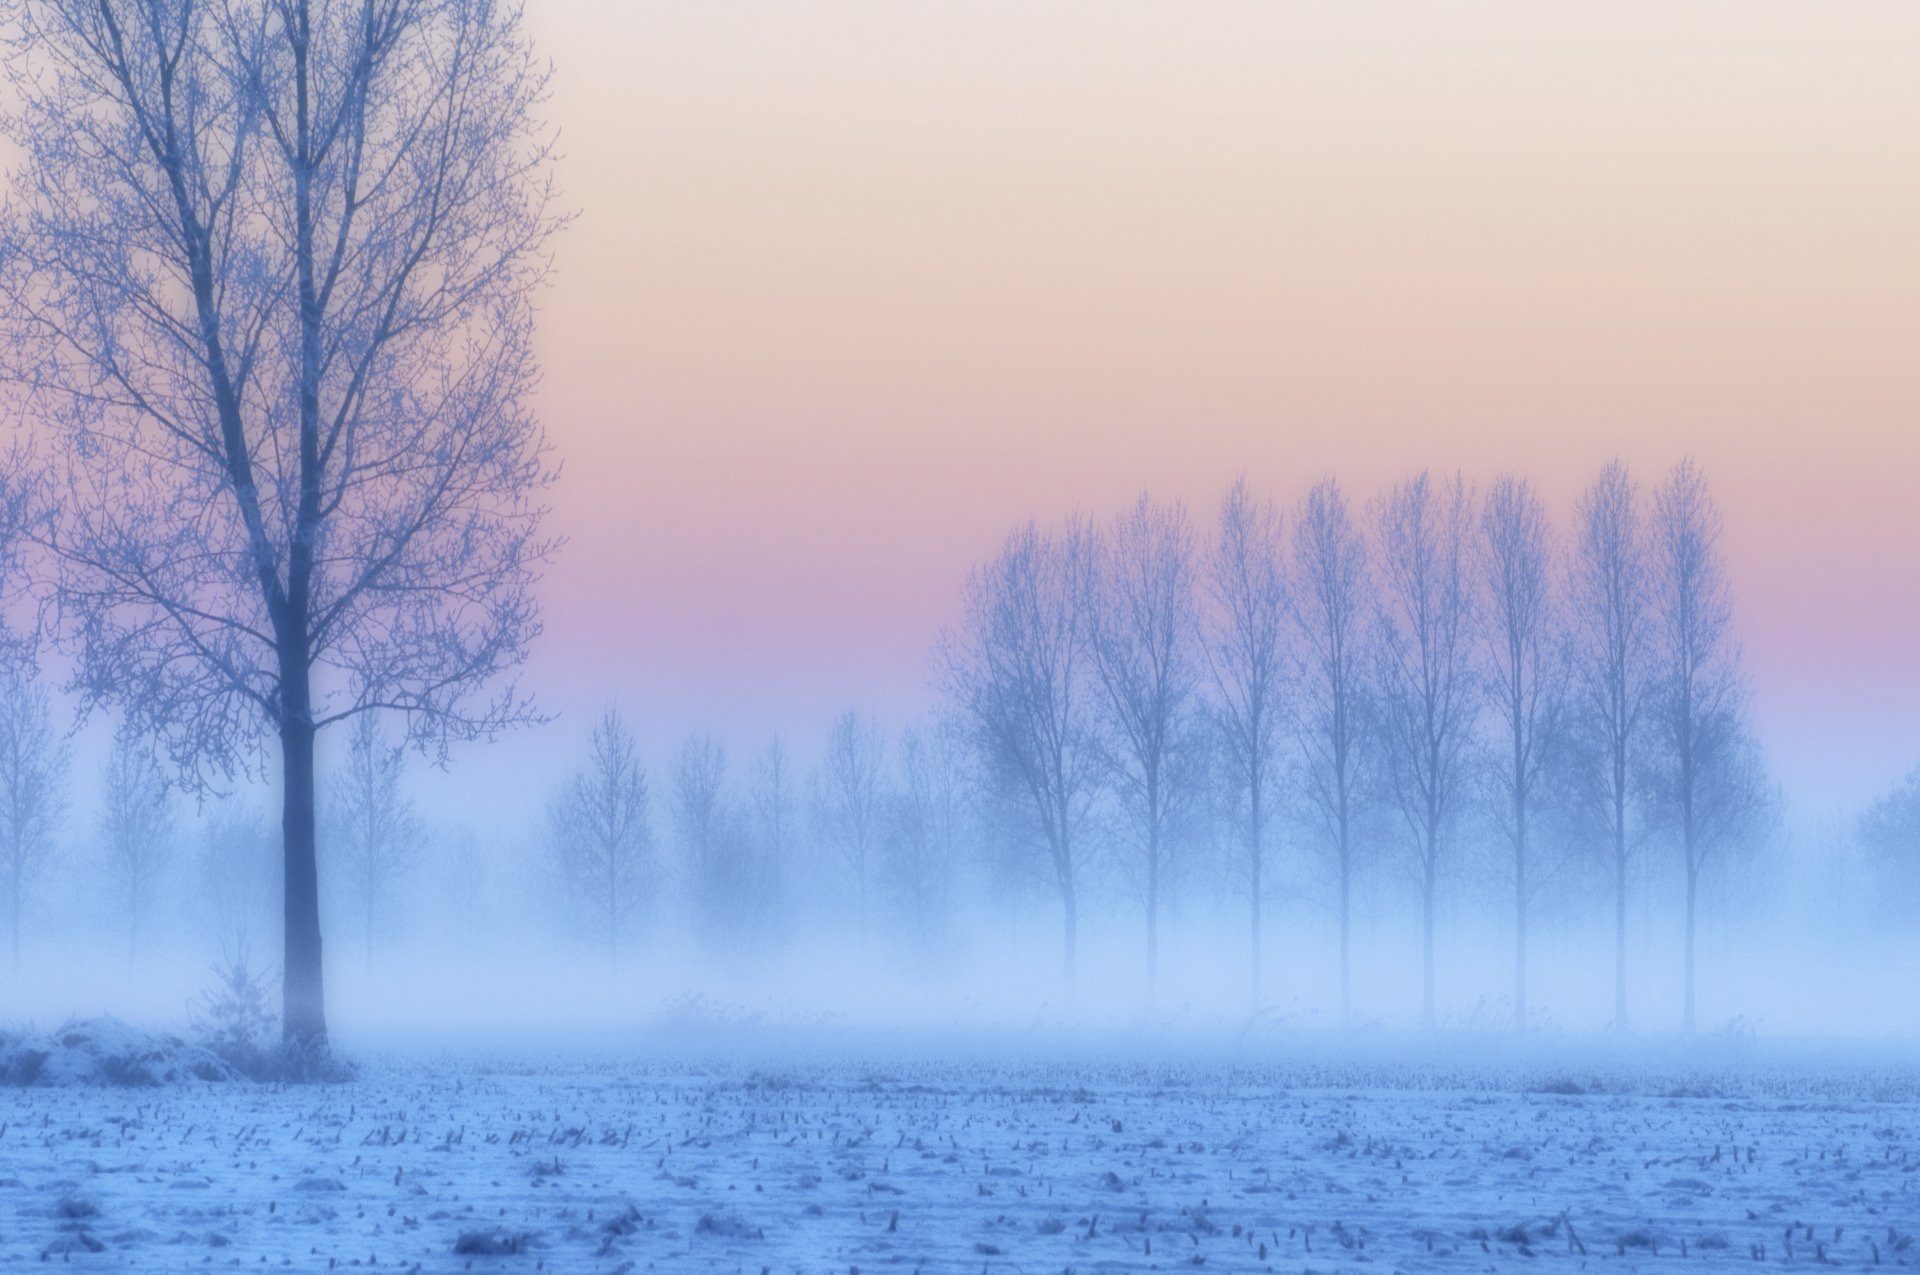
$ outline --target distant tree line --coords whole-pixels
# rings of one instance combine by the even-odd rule
[[[1651,845],[1671,846],[1684,868],[1684,1027],[1694,1028],[1696,911],[1700,876],[1759,837],[1773,802],[1750,725],[1717,512],[1697,465],[1679,463],[1647,501],[1620,463],[1609,464],[1581,496],[1564,543],[1527,480],[1504,476],[1480,494],[1460,476],[1413,475],[1356,512],[1337,481],[1320,482],[1289,515],[1236,483],[1204,541],[1182,505],[1142,498],[1107,527],[1076,519],[1056,533],[1025,525],[967,581],[962,622],[942,641],[941,684],[963,723],[986,794],[1023,814],[1025,843],[1050,866],[1063,909],[1064,971],[1073,978],[1078,887],[1096,817],[1117,818],[1111,851],[1131,860],[1144,886],[1148,979],[1153,980],[1159,883],[1179,838],[1168,831],[1209,811],[1234,825],[1247,907],[1252,995],[1258,1004],[1264,872],[1276,846],[1272,811],[1294,810],[1299,850],[1329,854],[1337,866],[1342,1020],[1352,1013],[1349,954],[1353,877],[1363,855],[1400,868],[1420,896],[1422,1021],[1434,1022],[1436,895],[1473,820],[1496,826],[1510,849],[1515,1021],[1526,1023],[1528,926],[1546,823],[1572,830],[1564,839],[1603,844],[1614,869],[1616,1027],[1627,1027],[1627,862]]]
[[[576,771],[551,794],[522,864],[417,814],[403,737],[360,713],[321,768],[316,805],[328,916],[355,941],[366,978],[430,907],[462,927],[553,890],[572,932],[624,977],[641,972],[662,931],[695,936],[711,961],[777,961],[792,939],[829,931],[868,954],[907,952],[931,964],[962,954],[996,901],[1045,901],[1057,919],[1061,975],[1074,979],[1088,909],[1137,918],[1144,1002],[1160,977],[1166,916],[1197,889],[1238,909],[1245,964],[1217,970],[1258,1015],[1286,994],[1324,993],[1343,1025],[1355,1020],[1352,949],[1365,891],[1399,886],[1419,916],[1417,961],[1406,968],[1426,1022],[1435,1023],[1447,916],[1442,895],[1503,909],[1511,927],[1511,1022],[1532,1022],[1528,961],[1549,893],[1554,924],[1585,913],[1610,924],[1614,1024],[1628,1026],[1630,880],[1672,891],[1682,1025],[1697,1027],[1695,952],[1702,885],[1758,860],[1781,812],[1751,728],[1718,515],[1698,467],[1687,461],[1644,494],[1619,463],[1602,470],[1558,527],[1528,481],[1416,475],[1360,505],[1327,479],[1286,509],[1236,481],[1204,527],[1179,504],[1140,497],[1107,523],[1024,524],[970,574],[929,663],[938,701],[926,718],[892,731],[861,711],[839,713],[808,740],[771,739],[741,760],[714,734],[689,732],[651,769],[632,722],[610,706],[579,735]],[[15,978],[29,919],[83,899],[93,922],[116,927],[133,962],[172,917],[231,948],[273,935],[282,882],[272,822],[243,801],[182,802],[158,736],[123,717],[100,763],[96,808],[77,817],[69,797],[72,743],[26,651],[0,666],[0,909]],[[1920,899],[1920,770],[1833,832],[1892,908]],[[1328,913],[1328,984],[1316,987],[1272,957],[1277,907],[1306,893]]]
[[[1161,926],[1174,881],[1206,871],[1243,900],[1249,1005],[1264,1006],[1262,949],[1275,867],[1289,857],[1326,864],[1337,922],[1339,1021],[1353,1016],[1350,950],[1360,879],[1400,876],[1419,900],[1422,1021],[1436,1021],[1438,897],[1471,844],[1501,844],[1512,933],[1512,1021],[1527,1024],[1530,928],[1543,888],[1570,859],[1604,865],[1613,933],[1614,1025],[1627,1028],[1629,871],[1646,854],[1670,855],[1679,889],[1682,1025],[1697,1026],[1695,954],[1701,879],[1763,843],[1779,810],[1753,734],[1717,511],[1698,465],[1685,460],[1647,496],[1620,463],[1608,464],[1581,494],[1563,532],[1527,479],[1507,475],[1478,490],[1459,475],[1417,474],[1359,507],[1329,478],[1287,511],[1237,481],[1204,530],[1181,504],[1142,496],[1108,523],[1023,524],[966,579],[957,620],[933,652],[940,711],[891,741],[873,720],[847,712],[824,734],[818,766],[798,785],[779,740],[737,786],[718,742],[695,734],[672,757],[658,815],[674,844],[655,842],[653,797],[626,721],[611,709],[591,734],[590,760],[554,803],[552,858],[570,889],[604,918],[609,961],[645,893],[664,894],[675,870],[708,932],[732,942],[773,931],[794,902],[796,843],[813,846],[806,874],[831,884],[864,943],[878,908],[924,939],[938,934],[963,871],[980,868],[1037,883],[1058,908],[1063,978],[1074,981],[1088,891],[1115,881],[1139,909],[1148,997],[1159,977]],[[1892,844],[1920,822],[1912,785],[1870,812],[1863,836]]]

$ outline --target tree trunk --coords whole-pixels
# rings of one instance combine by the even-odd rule
[[[1348,1030],[1351,1020],[1350,924],[1351,918],[1350,896],[1351,892],[1351,858],[1346,832],[1343,827],[1341,834],[1339,897],[1339,1018],[1341,1031]]]
[[[1683,1032],[1690,1035],[1694,1033],[1696,1025],[1695,963],[1695,942],[1697,883],[1698,868],[1693,862],[1688,862],[1686,876],[1684,967]]]
[[[1158,837],[1150,833],[1149,844],[1147,895],[1147,993],[1149,1007],[1153,1005],[1156,999],[1158,972],[1158,904],[1159,882]]]
[[[1263,830],[1262,787],[1257,763],[1250,781],[1250,892],[1251,896],[1250,935],[1250,985],[1252,1014],[1258,1015],[1261,1007],[1262,908]]]
[[[1428,861],[1423,878],[1423,981],[1422,1022],[1424,1030],[1432,1030],[1435,1023],[1434,898],[1436,885],[1435,872],[1432,856],[1434,848],[1430,837]]]
[[[1625,1032],[1627,1028],[1626,967],[1627,863],[1624,845],[1624,828],[1617,831],[1616,852],[1616,917],[1615,972],[1616,987],[1614,1029],[1618,1032]]]
[[[287,1045],[307,1053],[325,1052],[328,1043],[324,1004],[316,852],[314,748],[315,731],[309,718],[304,671],[296,684],[283,678],[283,833],[285,884],[283,990],[283,1039]]]
[[[1250,972],[1251,1012],[1257,1016],[1261,1007],[1262,939],[1261,918],[1261,866],[1257,856],[1252,865],[1250,932]]]
[[[1516,1030],[1525,1032],[1528,1021],[1527,990],[1527,948],[1526,833],[1524,801],[1516,799],[1515,878],[1516,925],[1514,1014]]]
[[[1071,877],[1062,880],[1063,917],[1064,925],[1063,980],[1070,997],[1074,987],[1076,975],[1077,915],[1075,894]]]

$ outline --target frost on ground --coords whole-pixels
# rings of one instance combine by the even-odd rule
[[[1707,1263],[1920,1267],[1920,1087],[1911,1073],[1883,1068],[1621,1068],[1617,1074],[1429,1064],[999,1063],[633,1064],[474,1064],[372,1059],[353,1083],[304,1087],[196,1084],[156,1089],[0,1088],[0,1269],[52,1261],[101,1270],[305,1269],[667,1271],[1493,1270],[1543,1266],[1644,1270]]]

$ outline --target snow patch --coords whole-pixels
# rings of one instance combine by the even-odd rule
[[[72,1019],[51,1033],[0,1032],[0,1085],[15,1087],[105,1086],[142,1088],[197,1083],[220,1083],[240,1079],[232,1067],[211,1052],[173,1035],[144,1032],[108,1015],[90,1019]]]

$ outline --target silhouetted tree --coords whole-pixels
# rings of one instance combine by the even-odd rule
[[[633,736],[617,707],[606,708],[590,734],[588,763],[572,778],[549,808],[554,852],[563,875],[576,897],[597,913],[604,932],[610,969],[618,969],[620,937],[640,900],[653,847],[649,817],[650,795]]]
[[[244,796],[222,797],[203,823],[196,853],[194,907],[195,918],[211,930],[222,951],[239,952],[248,948],[254,935],[264,929],[270,935],[277,902],[282,893],[275,850],[278,838],[269,818]]]
[[[404,786],[404,746],[383,741],[375,714],[358,715],[350,724],[347,754],[328,782],[328,813],[333,843],[329,857],[342,869],[346,888],[361,922],[364,968],[371,978],[378,914],[388,906],[399,883],[415,868],[425,833]]]
[[[531,410],[533,297],[549,273],[551,139],[534,117],[548,84],[513,5],[426,0],[237,5],[210,0],[8,0],[9,138],[18,156],[1,234],[7,360],[45,434],[52,498],[38,536],[57,564],[59,599],[84,698],[120,705],[136,730],[157,735],[190,784],[256,764],[271,738],[279,742],[285,867],[283,1031],[288,1044],[315,1053],[326,1045],[315,835],[314,733],[357,712],[396,710],[422,745],[485,736],[530,714],[516,693],[475,694],[520,662],[539,625],[530,587],[546,552],[535,495],[550,477]]]
[[[1270,847],[1267,834],[1275,797],[1277,754],[1283,711],[1283,639],[1289,618],[1282,562],[1282,518],[1271,502],[1251,496],[1244,475],[1236,481],[1222,504],[1218,537],[1209,562],[1208,580],[1211,605],[1204,647],[1215,693],[1214,713],[1241,818],[1238,858],[1248,894],[1250,918],[1250,1004],[1256,1014],[1261,1006],[1263,904]]]
[[[998,556],[971,572],[963,593],[963,622],[943,637],[937,667],[947,695],[974,740],[987,775],[1011,804],[1024,812],[1026,829],[1054,881],[1063,910],[1063,975],[1071,987],[1076,964],[1079,876],[1088,852],[1081,833],[1099,782],[1100,762],[1092,717],[1098,692],[1086,667],[1086,596],[1094,546],[1090,530],[1076,521],[1060,536],[1043,535],[1031,522],[1011,535]]]
[[[65,779],[69,757],[68,741],[53,728],[49,698],[44,688],[18,665],[0,666],[0,900],[7,918],[13,971],[19,974],[23,918],[58,857],[57,833],[66,811]]]
[[[1380,586],[1378,640],[1380,710],[1387,786],[1408,828],[1422,906],[1422,1021],[1430,1028],[1435,1020],[1435,906],[1442,862],[1465,780],[1465,759],[1481,690],[1473,658],[1472,501],[1461,477],[1436,486],[1425,472],[1393,489],[1376,508]]]
[[[1295,723],[1303,773],[1301,787],[1310,815],[1335,858],[1339,936],[1339,1020],[1343,1029],[1350,1024],[1352,899],[1358,850],[1356,836],[1368,771],[1369,679],[1374,598],[1365,541],[1353,521],[1337,480],[1325,479],[1313,488],[1293,520],[1292,614],[1297,625],[1300,668]]]
[[[1147,984],[1150,998],[1158,979],[1159,915],[1175,846],[1174,826],[1183,805],[1190,805],[1198,778],[1196,685],[1200,672],[1195,590],[1194,534],[1183,505],[1156,505],[1143,493],[1097,543],[1087,630],[1093,668],[1105,694],[1101,720],[1103,752],[1140,869],[1147,924]]]
[[[1544,508],[1525,478],[1501,477],[1491,486],[1480,514],[1478,547],[1484,599],[1478,615],[1486,649],[1489,699],[1501,727],[1489,771],[1500,797],[1498,814],[1505,823],[1512,855],[1515,917],[1514,1009],[1516,1029],[1524,1030],[1528,1021],[1527,988],[1528,913],[1532,889],[1529,858],[1532,817],[1544,771],[1562,724],[1569,671],[1568,650],[1553,591],[1553,533]]]
[[[830,729],[823,759],[810,778],[811,799],[821,845],[830,851],[853,897],[858,937],[864,944],[868,931],[870,895],[884,830],[886,796],[885,781],[885,738],[877,724],[850,710],[838,716]]]
[[[142,928],[151,913],[154,894],[172,858],[173,816],[169,783],[149,740],[123,725],[116,733],[102,772],[102,797],[98,818],[101,866],[108,877],[126,928],[129,964],[137,959]]]
[[[710,939],[720,941],[737,938],[751,925],[758,908],[758,880],[752,870],[751,848],[731,807],[726,786],[727,758],[723,747],[710,733],[689,734],[676,752],[672,764],[673,813],[679,842],[688,867],[695,904]]]
[[[1904,901],[1920,883],[1920,766],[1916,766],[1892,789],[1869,805],[1859,816],[1856,832],[1867,855],[1888,889],[1887,894]]]
[[[1652,578],[1655,598],[1654,791],[1661,818],[1674,831],[1682,851],[1685,891],[1683,1031],[1691,1033],[1696,1027],[1696,920],[1699,877],[1704,867],[1756,832],[1771,796],[1749,726],[1739,649],[1733,638],[1731,598],[1720,541],[1722,522],[1699,467],[1689,459],[1676,466],[1655,496],[1652,524]]]
[[[967,820],[966,781],[963,737],[951,720],[937,719],[927,724],[902,731],[897,749],[899,784],[891,793],[891,820],[886,877],[917,943],[933,947],[948,918]]]
[[[1636,505],[1636,489],[1623,463],[1611,461],[1581,497],[1576,508],[1577,531],[1569,572],[1567,603],[1574,644],[1583,750],[1592,757],[1598,786],[1607,818],[1615,892],[1615,1030],[1627,1030],[1626,967],[1627,878],[1637,840],[1630,834],[1629,816],[1649,661],[1649,589],[1646,536]]]

